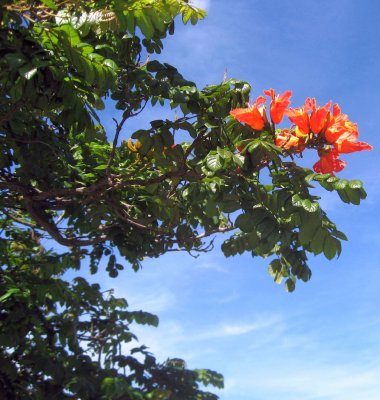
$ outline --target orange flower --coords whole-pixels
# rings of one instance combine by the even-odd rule
[[[304,151],[305,147],[317,149],[320,159],[312,166],[317,173],[330,173],[339,172],[345,167],[346,163],[338,158],[341,153],[348,153],[372,149],[372,146],[365,142],[358,142],[358,126],[349,120],[347,115],[342,113],[338,104],[334,104],[331,111],[331,101],[322,106],[318,106],[315,98],[307,98],[303,106],[298,108],[286,108],[290,105],[291,90],[277,96],[275,91],[271,88],[263,93],[271,98],[270,109],[270,115],[273,125],[280,123],[284,115],[288,116],[289,120],[294,124],[292,128],[275,131],[275,145],[291,153],[298,153]],[[271,130],[263,104],[267,101],[263,96],[259,96],[251,107],[232,110],[230,114],[239,121],[247,124],[256,130],[261,130],[266,127]],[[236,147],[240,153],[242,148]]]
[[[320,154],[320,160],[313,165],[314,172],[326,174],[327,173],[339,172],[345,167],[346,163],[338,158],[339,154],[337,150],[333,148],[333,149],[322,150]]]
[[[251,107],[247,108],[239,108],[231,110],[230,114],[236,119],[241,122],[245,123],[251,127],[255,130],[262,130],[268,121],[267,120],[265,108],[263,105],[266,101],[266,100],[263,96],[259,96]]]
[[[311,104],[312,112],[310,118],[310,128],[311,130],[314,134],[318,134],[322,132],[329,122],[330,118],[330,111],[329,111],[332,103],[331,101],[324,106],[322,107],[317,107],[315,98],[311,99]]]
[[[270,89],[263,92],[272,99],[270,106],[270,113],[271,119],[273,124],[279,124],[284,116],[286,110],[290,103],[290,98],[293,92],[287,91],[280,95],[276,95],[274,89]]]
[[[311,101],[309,97],[305,102],[304,106],[299,108],[294,109],[290,109],[285,112],[288,117],[292,123],[296,125],[296,133],[297,137],[301,137],[302,138],[306,137],[309,133],[310,129],[308,112],[310,111],[311,107]]]
[[[357,125],[348,120],[348,116],[346,114],[342,114],[340,108],[338,104],[334,104],[332,117],[324,133],[326,140],[331,143],[335,143],[343,133],[348,132],[351,134],[349,135],[355,136],[355,141],[358,136],[358,130]]]
[[[304,145],[301,139],[294,135],[287,129],[284,129],[281,131],[276,132],[276,136],[275,141],[276,146],[281,147],[287,150],[294,148],[298,151],[303,151],[304,149]]]
[[[344,140],[342,141],[334,144],[335,149],[340,153],[348,153],[366,150],[372,150],[373,148],[372,146],[365,142],[353,142],[348,140]]]
[[[135,143],[133,143],[131,138],[129,138],[127,142],[127,146],[130,151],[134,153],[138,153],[142,145],[140,141],[138,140],[137,139]]]
[[[328,125],[326,130],[324,134],[327,141],[334,145],[334,148],[340,153],[348,153],[365,150],[370,150],[374,147],[365,142],[359,142],[357,141],[359,133],[357,124],[354,123],[348,120],[348,116],[346,114],[342,114],[340,108],[337,104],[334,103],[332,120]]]
[[[371,150],[374,148],[366,142],[357,142],[357,130],[354,132],[346,131],[341,134],[334,144],[334,148],[340,153],[348,153],[366,150]]]

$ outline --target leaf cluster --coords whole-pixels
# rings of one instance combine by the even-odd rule
[[[297,278],[306,281],[311,278],[308,256],[322,254],[329,260],[340,255],[343,235],[320,207],[312,182],[329,191],[336,191],[344,203],[358,204],[367,196],[361,183],[318,174],[300,166],[274,144],[273,132],[258,132],[238,123],[229,116],[231,109],[245,106],[249,99],[250,84],[232,78],[200,89],[169,63],[153,59],[163,48],[163,39],[173,34],[177,19],[194,24],[205,16],[204,12],[181,0],[130,0],[74,1],[45,0],[41,1],[4,1],[0,7],[0,283],[0,386],[9,398],[216,399],[215,395],[202,390],[200,385],[222,386],[222,377],[212,371],[187,369],[183,361],[176,358],[161,364],[142,346],[125,351],[136,339],[130,329],[132,323],[158,325],[157,317],[141,311],[128,311],[126,302],[79,276],[70,283],[63,278],[66,270],[80,270],[86,263],[93,275],[102,267],[114,278],[128,263],[137,271],[146,257],[158,257],[168,252],[185,251],[194,256],[212,250],[214,234],[230,232],[221,249],[227,257],[248,252],[253,256],[270,257],[269,272],[278,284],[284,279],[287,291],[294,291]],[[128,128],[129,121],[145,111],[147,107],[170,107],[174,118],[154,120],[132,133]],[[111,113],[101,112],[109,106]]]

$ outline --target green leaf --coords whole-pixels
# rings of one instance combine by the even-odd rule
[[[275,283],[279,284],[281,283],[283,279],[282,270],[283,267],[281,262],[279,259],[275,259],[269,264],[268,271],[270,275],[274,278]]]
[[[318,215],[302,212],[304,213],[300,213],[301,219],[301,224],[299,230],[299,240],[302,245],[308,245],[310,241],[312,241],[317,232],[321,227],[321,221]]]
[[[23,54],[17,53],[8,53],[3,57],[7,62],[11,68],[12,69],[16,69],[20,67],[27,62],[27,60]]]
[[[213,172],[216,172],[222,168],[222,164],[220,156],[218,154],[214,154],[210,153],[207,157],[206,160],[206,164],[208,169]]]
[[[346,203],[350,203],[351,201],[346,191],[344,190],[337,190],[338,194],[342,201]]]
[[[290,278],[288,278],[285,282],[285,287],[286,291],[290,293],[294,291],[295,289],[295,283],[294,279]]]
[[[217,154],[223,159],[230,159],[232,156],[232,152],[228,150],[217,147]]]
[[[314,254],[319,254],[323,251],[325,238],[328,234],[328,233],[325,228],[319,227],[312,239],[310,245],[311,249]]]
[[[130,312],[129,314],[129,318],[127,318],[131,321],[134,321],[139,324],[144,325],[148,325],[152,326],[157,327],[159,323],[159,320],[157,316],[153,314],[146,312],[140,311],[136,311],[134,312]]]
[[[161,17],[155,10],[151,8],[148,8],[143,11],[149,16],[149,17],[152,23],[157,30],[161,32],[165,32],[166,28],[165,22],[164,21]]]
[[[235,226],[244,232],[252,232],[255,226],[255,220],[253,216],[249,213],[243,213],[245,214],[240,214],[237,218],[235,222]]]
[[[334,189],[339,190],[341,190],[345,188],[349,183],[349,181],[344,179],[340,179],[340,180],[333,182],[333,185]]]
[[[304,178],[306,182],[309,182],[315,178],[317,174],[316,173],[312,173],[308,175]]]
[[[104,61],[103,59],[103,64],[110,68],[114,71],[117,71],[118,70],[118,66],[117,65],[113,60],[109,59],[105,59]]]
[[[269,211],[262,207],[255,207],[251,212],[252,216],[253,215],[255,223],[255,227],[259,224],[265,219],[270,219],[275,223],[271,214]]]
[[[134,15],[136,19],[137,25],[140,29],[143,34],[147,39],[151,39],[153,37],[154,33],[154,27],[150,19],[143,10],[136,10],[134,14]]]
[[[148,393],[146,398],[150,400],[169,400],[171,396],[172,392],[170,390],[160,389],[154,389],[154,390]]]
[[[359,189],[363,188],[363,183],[359,180],[353,180],[349,181],[349,187],[352,189]]]
[[[320,207],[318,202],[313,202],[308,199],[304,199],[306,200],[302,200],[301,205],[302,203],[302,207],[307,211],[311,213],[313,213],[317,212],[320,208]]]
[[[251,250],[255,250],[259,245],[260,243],[260,239],[257,234],[257,233],[253,231],[246,234],[245,237],[247,245],[247,249]]]
[[[15,296],[13,295],[18,295],[22,293],[20,289],[18,288],[10,288],[5,294],[0,297],[0,303],[3,302],[10,297]]]
[[[124,14],[122,15],[125,17],[120,19],[122,20],[124,25],[126,25],[128,31],[133,35],[135,35],[136,25],[137,25],[137,21],[134,14],[131,12],[126,11],[122,13]],[[123,0],[119,0],[121,1],[125,2]]]
[[[335,256],[340,254],[341,248],[341,244],[339,240],[329,235],[326,235],[325,238],[323,246],[323,251],[326,258],[330,260],[334,258]]]
[[[262,240],[268,237],[274,230],[278,228],[278,226],[276,222],[273,218],[266,218],[261,221],[261,222],[257,224],[255,228],[258,235]]]
[[[351,204],[359,205],[361,200],[360,192],[357,188],[353,189],[347,186],[344,190]]]
[[[202,384],[206,386],[211,385],[217,388],[222,389],[224,388],[224,380],[222,375],[214,371],[206,369],[195,369],[194,371],[197,377],[197,381],[201,382]]]
[[[343,240],[347,241],[348,239],[347,237],[343,232],[335,230],[332,234],[336,237],[341,240]]]
[[[219,203],[219,206],[222,212],[231,213],[240,209],[241,206],[239,201],[237,200],[227,200]]]
[[[59,26],[56,30],[64,39],[66,39],[69,44],[73,47],[77,45],[81,42],[80,37],[77,31],[69,24],[64,24]]]
[[[233,153],[232,158],[235,164],[239,166],[239,167],[243,167],[245,159],[245,157],[239,154],[234,154]]]
[[[19,69],[19,74],[25,78],[25,79],[29,80],[35,76],[38,70],[36,67],[31,68],[31,65],[27,65]]]
[[[338,182],[341,180],[337,177],[335,176],[331,176],[329,177],[325,180],[325,181],[329,183],[333,183]]]
[[[183,11],[182,16],[182,20],[184,24],[188,24],[187,23],[190,19],[192,15],[192,11],[193,12],[191,8],[189,7],[185,7],[187,8]]]
[[[292,196],[292,204],[296,207],[303,207],[303,199],[297,194],[296,194]]]
[[[100,171],[105,170],[107,169],[107,165],[103,164],[105,165],[99,165],[95,167],[94,166],[94,170],[96,170]]]
[[[307,282],[311,279],[312,273],[312,272],[309,267],[305,265],[306,266],[303,266],[302,270],[299,277],[303,282]]]
[[[41,0],[43,4],[44,4],[48,7],[49,7],[54,10],[57,10],[57,6],[55,4],[53,0]]]
[[[153,60],[147,63],[147,70],[150,72],[159,72],[157,71],[165,70],[165,66],[158,61],[157,60]]]

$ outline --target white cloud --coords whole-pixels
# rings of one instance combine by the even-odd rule
[[[259,318],[253,323],[231,323],[222,325],[218,330],[214,331],[214,335],[210,334],[210,338],[225,337],[243,335],[254,332],[266,330],[271,329],[280,323],[281,319],[273,316],[274,317]]]
[[[201,260],[195,264],[195,268],[199,269],[203,269],[208,270],[206,269],[213,270],[219,272],[228,272],[228,267],[225,262],[222,262],[225,260],[217,260],[219,259],[212,261],[212,257],[209,257],[210,260],[205,259],[205,261]]]
[[[295,362],[290,360],[271,365],[270,371],[267,367],[254,369],[249,374],[237,375],[233,379],[233,385],[226,389],[226,394],[233,391],[235,395],[239,392],[246,393],[264,394],[266,399],[280,398],[284,400],[296,400],[300,399],[307,400],[354,400],[358,399],[377,400],[380,387],[379,382],[380,366],[366,365],[350,365],[335,363],[332,359],[324,364],[320,362],[315,363]],[[248,397],[241,397],[248,400]]]
[[[191,0],[190,3],[191,4],[204,10],[207,11],[210,9],[211,4],[211,0]]]
[[[380,362],[371,355],[379,353],[379,343],[376,335],[363,337],[363,331],[376,332],[379,322],[376,318],[371,326],[342,326],[342,331],[330,332],[328,326],[316,324],[312,325],[304,323],[304,315],[285,316],[267,312],[240,318],[231,316],[215,324],[210,321],[189,321],[179,318],[175,320],[163,318],[158,328],[136,327],[133,330],[140,339],[140,343],[147,345],[161,362],[169,357],[178,357],[186,360],[190,368],[203,367],[214,369],[224,374],[226,379],[225,390],[218,392],[224,400],[236,399],[249,400],[253,398],[271,400],[280,398],[284,400],[354,400],[358,399],[377,400],[380,387]],[[364,341],[351,346],[341,346],[342,335],[349,341],[360,336]]]
[[[136,294],[129,296],[128,301],[131,309],[141,309],[148,312],[155,313],[160,313],[166,311],[171,308],[176,301],[173,293],[167,291],[163,291],[157,294],[153,293],[145,293],[142,295]]]
[[[224,297],[219,297],[212,299],[211,298],[212,303],[220,304],[224,304],[233,303],[241,299],[241,295],[236,291],[233,291],[228,295]]]
[[[158,328],[150,329],[143,326],[136,326],[132,329],[139,339],[141,343],[146,345],[161,360],[171,357],[176,356],[183,358],[189,361],[199,357],[204,357],[205,353],[218,353],[223,346],[223,341],[231,339],[235,340],[239,337],[246,335],[246,338],[262,342],[262,338],[267,336],[266,330],[276,330],[275,327],[279,325],[281,320],[274,316],[269,318],[259,317],[252,323],[230,322],[221,323],[214,327],[198,330],[191,329],[183,323],[177,321],[162,319]]]
[[[232,336],[245,334],[256,330],[259,329],[256,325],[244,324],[240,325],[227,325],[223,326],[221,332],[222,336]]]

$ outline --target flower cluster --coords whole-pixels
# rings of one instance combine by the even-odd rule
[[[341,153],[349,153],[364,150],[371,150],[372,146],[364,142],[358,142],[358,128],[356,124],[349,121],[348,116],[342,113],[339,106],[330,102],[323,106],[318,106],[315,99],[308,98],[302,107],[296,108],[288,108],[290,104],[291,90],[277,96],[273,88],[263,92],[271,98],[270,109],[270,123],[267,117],[265,103],[267,98],[260,96],[249,108],[240,108],[232,110],[230,114],[239,121],[245,123],[257,131],[265,130],[273,132],[275,144],[290,153],[299,153],[308,148],[317,149],[320,160],[314,164],[313,169],[319,173],[328,173],[339,172],[345,167],[346,163],[338,158]],[[274,125],[280,123],[285,115],[289,118],[293,125],[288,129],[276,130]]]

